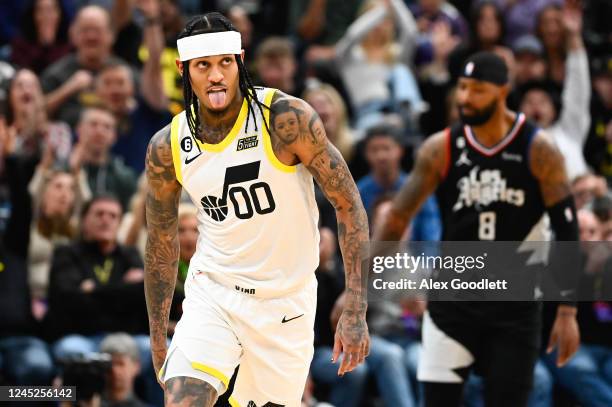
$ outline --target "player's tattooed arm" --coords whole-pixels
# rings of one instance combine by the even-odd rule
[[[444,131],[435,134],[426,139],[420,148],[412,171],[393,201],[391,209],[382,222],[382,227],[375,228],[373,235],[373,241],[399,241],[403,235],[409,222],[414,216],[422,204],[442,180],[448,164],[448,133]]]
[[[170,143],[170,127],[168,126],[154,135],[148,146],[145,162],[148,185],[148,191],[146,201],[147,241],[145,255],[145,294],[148,313],[153,360],[156,373],[158,373],[165,358],[169,314],[176,281],[179,252],[177,215],[181,188],[176,178],[172,159]]]
[[[535,177],[539,181],[542,197],[549,214],[551,225],[557,236],[557,240],[578,240],[578,227],[576,223],[575,214],[568,217],[567,210],[574,211],[571,201],[571,190],[562,154],[546,133],[538,132],[532,142],[529,156],[531,170]],[[577,310],[575,304],[568,302],[558,304],[556,317],[551,330],[547,353],[549,353],[557,346],[557,366],[562,367],[578,349],[580,342],[580,335],[576,318]],[[572,268],[571,261],[569,265],[564,263],[563,267],[571,267],[562,273],[557,283],[559,287],[570,291],[575,289],[580,278],[581,270],[579,264]],[[573,258],[580,258],[580,248],[576,243],[576,246],[568,245],[564,246],[564,250],[575,250]]]
[[[317,113],[304,101],[277,92],[271,104],[270,124],[275,153],[279,156],[297,159],[309,170],[327,198],[335,208],[338,222],[338,236],[344,264],[346,277],[345,306],[337,327],[336,335],[341,337],[334,350],[336,356],[339,352],[339,345],[343,346],[346,355],[340,367],[339,374],[352,370],[369,353],[369,339],[365,317],[367,305],[366,296],[366,288],[367,270],[362,271],[362,261],[365,257],[364,250],[369,239],[369,232],[367,216],[355,183],[342,156],[333,144],[327,139],[323,125]]]
[[[570,185],[566,171],[563,156],[549,136],[543,132],[539,132],[532,140],[530,152],[530,168],[535,177],[539,182],[544,203],[546,207],[550,207],[571,195]]]

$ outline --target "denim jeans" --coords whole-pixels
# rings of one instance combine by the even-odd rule
[[[361,400],[362,392],[369,372],[375,379],[385,407],[414,407],[414,397],[405,364],[405,352],[400,346],[373,334],[371,338],[370,354],[363,365],[341,378],[337,376],[338,364],[331,364],[332,349],[328,347],[320,347],[315,350],[311,371],[313,378],[317,381],[332,385],[332,389],[329,401],[334,405],[340,407],[358,406]]]
[[[0,338],[0,371],[10,384],[19,385],[50,385],[55,371],[53,361],[47,345],[45,342],[37,338],[28,336],[15,336],[15,337]]]
[[[365,385],[367,377],[367,366],[364,364],[359,365],[356,369],[346,374],[340,378],[337,373],[339,366],[339,361],[335,364],[331,363],[332,352],[332,348],[327,346],[322,346],[315,349],[314,356],[311,365],[311,375],[315,381],[328,385],[331,389],[329,397],[329,401],[335,406],[358,407],[362,398],[362,391]]]
[[[133,337],[139,347],[140,357],[141,372],[136,381],[141,381],[144,391],[144,397],[147,402],[156,406],[163,406],[163,391],[157,382],[152,361],[149,336],[145,335],[134,335]],[[63,337],[54,343],[52,348],[54,357],[57,359],[80,355],[84,355],[99,351],[99,346],[106,335],[102,334],[87,336],[74,334]]]
[[[376,379],[377,385],[385,406],[411,407],[415,407],[415,393],[409,379],[406,364],[407,357],[404,349],[395,343],[374,335],[371,339],[370,355],[367,357],[366,362],[369,370]]]
[[[552,396],[553,382],[552,377],[542,361],[538,360],[534,369],[533,389],[530,395],[528,403],[528,407],[552,407]],[[483,381],[481,377],[472,373],[469,377],[464,389],[464,399],[466,407],[484,407],[483,390]]]
[[[556,368],[556,352],[546,356],[546,363],[556,380],[575,397],[582,406],[587,407],[612,406],[612,347],[583,344],[563,368]]]

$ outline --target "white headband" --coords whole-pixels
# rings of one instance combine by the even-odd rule
[[[225,32],[208,33],[191,36],[179,39],[177,45],[180,60],[185,61],[197,58],[215,55],[236,54],[240,54],[242,49],[241,44],[241,36],[239,32],[233,31],[223,31]]]

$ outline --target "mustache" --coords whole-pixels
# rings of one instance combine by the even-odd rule
[[[228,86],[223,82],[219,82],[221,83],[212,84],[209,86],[208,86],[206,90],[207,92],[213,90],[227,90]]]

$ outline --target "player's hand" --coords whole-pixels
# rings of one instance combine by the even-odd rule
[[[345,309],[340,316],[337,326],[334,341],[334,345],[332,358],[332,362],[336,363],[342,353],[342,360],[339,367],[338,375],[342,376],[347,372],[351,371],[364,361],[370,350],[370,340],[364,312],[357,312]]]
[[[574,35],[580,35],[582,30],[583,22],[583,15],[581,7],[581,2],[578,0],[566,0],[563,9],[562,16],[562,20],[565,28],[568,33]]]
[[[557,355],[557,367],[561,367],[566,364],[573,355],[578,349],[580,342],[580,336],[578,326],[576,319],[576,308],[571,306],[563,305],[559,305],[556,318],[552,328],[549,343],[547,349],[547,353],[551,353],[558,346]]]

